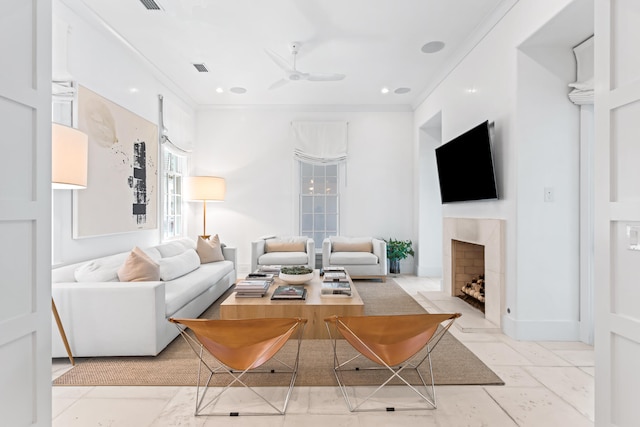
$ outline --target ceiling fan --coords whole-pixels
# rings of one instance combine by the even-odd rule
[[[275,89],[284,85],[292,81],[298,81],[302,80],[313,81],[338,81],[345,78],[345,74],[327,73],[306,73],[296,69],[296,57],[299,52],[300,44],[299,42],[291,42],[289,48],[293,57],[293,64],[291,67],[285,59],[271,50],[265,49],[265,51],[270,58],[285,72],[285,77],[273,83],[268,89]]]

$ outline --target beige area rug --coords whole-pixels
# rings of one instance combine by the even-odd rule
[[[55,380],[53,385],[92,386],[120,385],[135,386],[185,386],[196,385],[197,379],[198,359],[182,337],[178,337],[156,357],[111,357],[76,359],[76,366]],[[436,385],[504,385],[503,381],[479,359],[450,333],[446,333],[432,354],[433,372]],[[356,280],[355,284],[365,304],[365,315],[421,313],[425,311],[416,301],[391,279],[385,283]],[[297,386],[337,386],[332,367],[332,348],[329,340],[303,340],[301,348]],[[349,383],[356,385],[366,385],[379,384],[384,377],[384,372],[361,370],[349,376]],[[288,385],[287,375],[267,373],[253,375],[250,385],[277,386]],[[219,302],[224,301],[225,295],[203,313],[202,318],[217,318],[219,313]],[[289,343],[283,350],[282,359],[287,360],[287,356],[293,353],[294,346]],[[351,348],[343,340],[339,348],[341,352],[352,352]],[[428,369],[423,369],[425,379],[430,380]],[[222,383],[229,378],[221,378]],[[416,384],[417,378],[410,381]],[[219,385],[214,381],[210,385]]]

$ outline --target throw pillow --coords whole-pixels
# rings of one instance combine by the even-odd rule
[[[342,242],[334,241],[332,244],[332,252],[367,252],[371,253],[373,249],[372,243],[370,241],[364,242]]]
[[[189,273],[200,267],[200,258],[194,249],[189,249],[178,255],[163,258],[159,260],[160,280],[169,281]]]
[[[220,242],[219,236],[216,234],[208,240],[203,239],[202,237],[198,237],[197,246],[196,250],[200,260],[200,263],[204,264],[205,263],[224,261],[224,258],[222,250],[222,246]]]
[[[123,282],[152,281],[156,281],[160,280],[160,273],[159,266],[143,251],[135,246],[117,273],[119,280]]]
[[[306,247],[305,242],[299,241],[298,242],[292,241],[266,240],[265,243],[265,252],[306,252],[305,247]]]

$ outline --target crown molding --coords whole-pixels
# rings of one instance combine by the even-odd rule
[[[334,105],[312,104],[225,104],[215,105],[211,103],[206,105],[200,105],[197,109],[198,111],[219,110],[250,110],[273,111],[310,112],[414,112],[413,108],[409,105],[405,104],[391,105],[382,105],[366,104],[360,105],[356,104],[352,105]]]

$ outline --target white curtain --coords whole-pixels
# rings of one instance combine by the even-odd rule
[[[348,123],[343,121],[319,121],[315,122],[301,121],[296,121],[291,123],[291,130],[294,147],[294,154],[296,158],[304,162],[320,164],[333,164],[346,161],[347,157],[347,135]]]
[[[576,60],[577,70],[576,82],[568,84],[573,90],[569,93],[569,97],[572,102],[577,105],[586,105],[594,103],[594,40],[592,35],[591,37],[577,46],[573,49]]]

